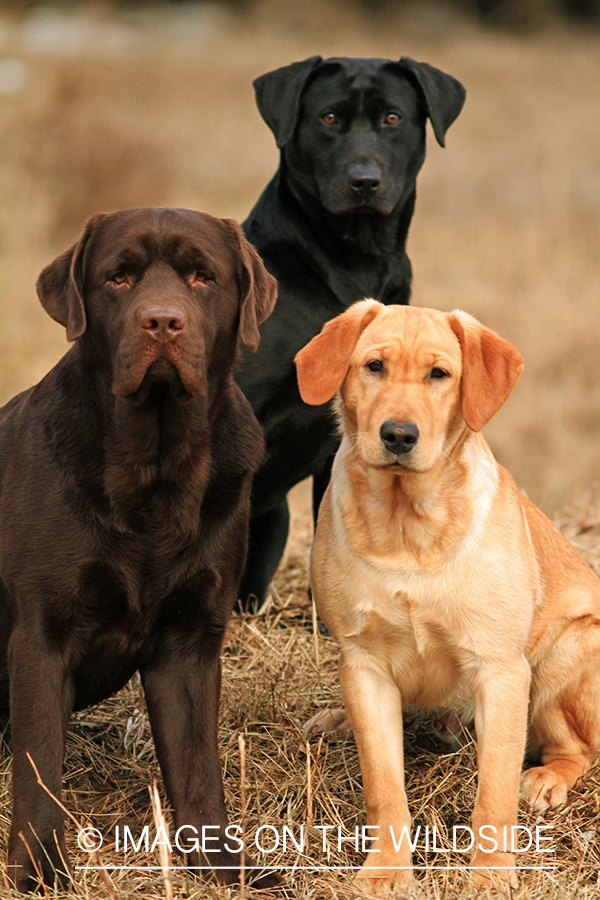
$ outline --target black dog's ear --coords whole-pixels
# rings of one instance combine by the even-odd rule
[[[303,61],[294,63],[269,72],[255,79],[253,83],[255,91],[257,106],[264,120],[275,135],[277,146],[281,149],[292,136],[297,119],[302,91],[310,74],[323,61],[321,56],[313,56]]]
[[[277,281],[266,269],[258,253],[245,237],[240,226],[233,220],[224,218],[223,222],[234,240],[236,254],[240,263],[240,296],[239,337],[243,345],[251,351],[257,351],[260,341],[259,325],[268,318],[274,307],[277,296]]]
[[[410,72],[416,81],[425,103],[427,114],[431,121],[436,139],[441,146],[445,147],[445,133],[460,113],[465,102],[466,92],[464,87],[457,79],[426,63],[420,63],[408,57],[402,57],[397,65],[405,72]]]
[[[42,306],[53,319],[66,328],[67,340],[74,341],[86,331],[86,315],[83,294],[83,272],[82,259],[84,250],[90,235],[103,215],[96,215],[89,218],[81,236],[75,244],[56,258],[53,262],[43,269],[36,283],[36,290]]]

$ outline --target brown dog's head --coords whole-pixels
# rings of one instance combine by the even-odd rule
[[[206,394],[208,375],[224,376],[234,363],[238,336],[245,346],[255,351],[259,342],[258,326],[271,312],[275,303],[276,282],[266,271],[258,255],[232,220],[222,220],[199,212],[165,208],[141,208],[91,216],[79,241],[42,271],[37,284],[39,300],[51,317],[66,327],[68,340],[80,340],[91,363],[108,371],[114,393],[133,403],[143,402],[153,382],[168,382],[173,396],[180,401]]]
[[[304,401],[313,405],[325,404],[340,389],[339,409],[344,433],[355,439],[358,452],[365,465],[391,470],[427,471],[445,454],[467,425],[472,431],[480,431],[506,400],[514,387],[523,367],[522,357],[513,346],[463,312],[443,313],[433,310],[402,306],[385,306],[374,300],[364,300],[355,304],[342,314],[326,324],[321,332],[296,355],[296,362],[300,392]]]

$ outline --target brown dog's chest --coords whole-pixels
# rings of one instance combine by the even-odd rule
[[[63,553],[59,567],[51,553],[39,559],[37,572],[31,563],[22,569],[15,585],[15,622],[22,621],[32,633],[39,632],[44,645],[63,656],[74,679],[77,707],[91,705],[118,690],[144,662],[151,658],[160,640],[175,630],[187,634],[192,630],[200,633],[228,615],[230,609],[219,611],[211,603],[219,578],[216,568],[205,559],[200,546],[200,536],[174,538],[159,531],[156,535],[105,535],[103,540],[80,527],[77,535],[73,534],[70,554]]]
[[[179,579],[174,577],[172,568],[159,566],[138,558],[133,566],[131,558],[126,566],[115,552],[112,562],[92,563],[81,572],[77,591],[69,604],[47,609],[45,633],[48,639],[68,652],[74,663],[73,670],[77,708],[86,707],[109,696],[125,684],[134,672],[150,660],[161,644],[173,635],[187,634],[192,629],[200,640],[205,629],[227,614],[222,610],[220,616],[212,615],[207,601],[215,582],[215,575],[207,570],[199,570],[185,576],[181,570]]]

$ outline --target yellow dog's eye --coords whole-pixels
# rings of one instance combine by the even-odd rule
[[[435,380],[450,377],[450,373],[438,367],[434,367],[430,373],[430,378]]]
[[[384,366],[382,360],[377,360],[370,361],[366,364],[366,368],[370,371],[375,373],[379,373],[383,372]]]

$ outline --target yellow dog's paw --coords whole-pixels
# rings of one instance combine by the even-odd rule
[[[491,886],[499,888],[518,887],[518,877],[516,872],[514,855],[510,853],[478,853],[473,856],[470,864],[472,868],[469,873],[472,881],[477,887],[486,888]]]
[[[368,898],[382,896],[389,898],[411,898],[416,897],[416,892],[412,868],[400,869],[379,869],[375,866],[363,865],[355,877],[354,886],[357,896]]]
[[[342,736],[351,734],[352,730],[345,709],[335,709],[327,708],[320,711],[304,723],[302,727],[306,734],[334,733]]]
[[[523,773],[521,780],[520,797],[532,810],[538,813],[561,805],[567,800],[568,786],[565,777],[550,766],[540,766],[528,770]]]

